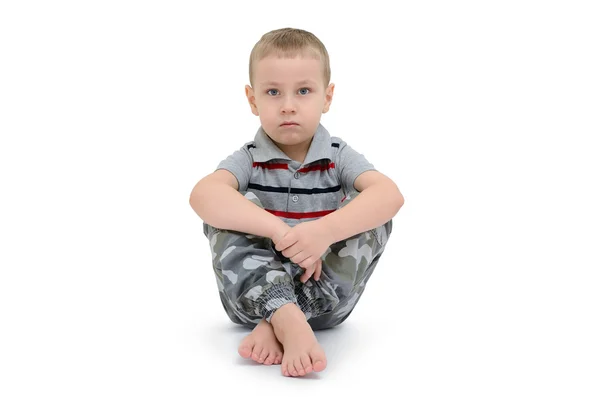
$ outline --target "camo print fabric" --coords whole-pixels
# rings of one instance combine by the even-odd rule
[[[335,326],[343,322],[351,313],[364,291],[367,282],[379,261],[392,230],[392,220],[379,227],[338,242],[331,245],[322,257],[323,262],[321,279],[316,282],[312,277],[305,283],[298,281],[304,270],[277,251],[271,239],[229,230],[218,229],[204,223],[204,234],[209,239],[213,265],[220,297],[225,310],[232,322],[252,328],[263,318],[270,322],[273,313],[284,304],[295,303],[300,307],[313,329],[323,329]],[[245,197],[262,208],[260,201],[253,192],[241,192]],[[349,195],[340,207],[347,205],[359,193],[354,193]]]

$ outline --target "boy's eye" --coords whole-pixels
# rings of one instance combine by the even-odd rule
[[[278,91],[279,90],[273,89],[269,89],[267,92],[267,94],[273,96],[277,95]]]
[[[301,95],[305,95],[309,93],[310,91],[310,89],[308,88],[302,88],[298,91]]]

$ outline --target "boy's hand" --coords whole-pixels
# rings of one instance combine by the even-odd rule
[[[316,281],[320,278],[322,264],[321,257],[333,242],[333,238],[327,229],[318,220],[301,223],[292,228],[281,238],[277,240],[275,247],[280,252],[286,257],[306,270],[300,281],[305,282],[314,272]]]
[[[318,260],[311,265],[303,269],[306,269],[300,278],[301,283],[305,283],[312,276],[317,281],[319,280],[321,275],[322,269],[322,260],[320,257]]]
[[[273,242],[273,243],[277,244],[292,228],[288,225],[285,223],[281,221],[281,223],[279,227],[274,231],[270,237]]]

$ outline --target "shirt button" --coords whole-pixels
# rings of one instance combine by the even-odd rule
[[[299,196],[296,195],[292,196],[292,200],[293,202],[297,202],[299,198],[297,197]]]
[[[297,171],[294,175],[295,180],[296,179],[299,179],[299,174]]]

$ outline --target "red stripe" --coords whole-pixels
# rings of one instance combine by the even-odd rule
[[[332,162],[327,165],[316,165],[302,168],[298,170],[298,172],[302,172],[319,171],[326,171],[326,170],[335,168],[335,163]]]
[[[259,167],[267,169],[288,169],[288,165],[285,163],[273,163],[269,164],[261,162],[253,162],[253,167]]]
[[[329,210],[313,212],[302,213],[292,212],[287,212],[265,209],[270,213],[279,217],[289,218],[296,219],[313,218],[322,217],[328,215],[336,210]]]

